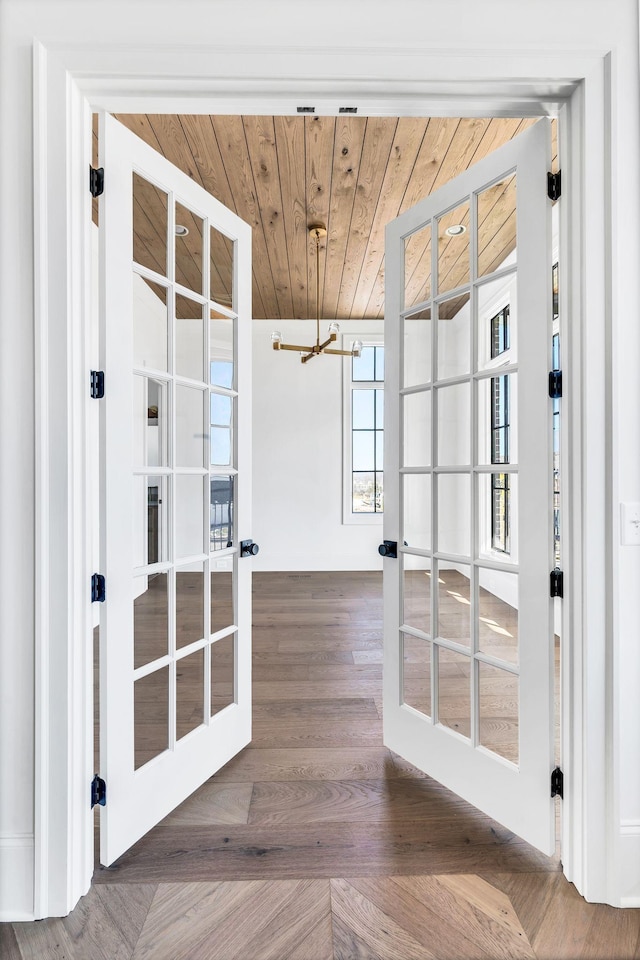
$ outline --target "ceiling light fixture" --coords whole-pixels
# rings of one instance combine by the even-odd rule
[[[329,324],[328,331],[329,336],[324,342],[320,341],[319,292],[319,260],[320,240],[328,234],[325,224],[313,224],[308,229],[309,235],[315,240],[316,262],[316,329],[317,333],[315,346],[305,346],[282,343],[282,334],[278,331],[272,332],[271,337],[273,349],[295,351],[302,354],[301,362],[305,363],[314,357],[323,354],[360,357],[363,342],[357,340],[353,341],[352,350],[329,349],[329,345],[336,341],[340,326],[334,321]]]
[[[450,226],[445,230],[445,234],[451,237],[459,236],[464,234],[467,230],[466,226],[462,224],[455,224]]]
[[[185,237],[189,234],[189,230],[186,226],[179,224],[175,224],[175,236]]]

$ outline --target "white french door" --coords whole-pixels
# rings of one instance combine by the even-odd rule
[[[549,855],[556,849],[550,777],[554,765],[553,738],[554,636],[548,573],[552,568],[552,450],[548,372],[551,368],[551,204],[546,194],[550,147],[550,121],[542,120],[389,224],[386,233],[385,382],[385,539],[397,543],[397,557],[384,560],[385,635],[384,640],[384,744]]]
[[[106,381],[101,413],[101,573],[106,577],[106,599],[100,614],[100,770],[107,787],[107,803],[101,811],[101,863],[109,865],[251,740],[250,632],[251,560],[240,556],[240,542],[250,537],[250,441],[251,229],[192,180],[111,117],[100,116],[100,161],[105,170],[105,191],[100,200],[101,356]]]

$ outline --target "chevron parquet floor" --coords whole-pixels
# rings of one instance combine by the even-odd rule
[[[97,868],[91,891],[68,918],[0,926],[0,957],[4,960],[494,960],[640,960],[640,912],[587,904],[563,876],[558,858],[550,860],[381,746],[381,584],[378,574],[308,574],[257,574],[254,592],[254,742],[109,869]]]

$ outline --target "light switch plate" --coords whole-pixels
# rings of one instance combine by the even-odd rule
[[[621,504],[621,545],[640,545],[640,502],[627,502]]]

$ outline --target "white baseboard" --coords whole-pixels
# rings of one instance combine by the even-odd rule
[[[620,861],[618,875],[619,905],[626,908],[640,908],[640,820],[623,820],[620,825]]]
[[[22,835],[13,837],[8,836],[0,837],[0,922],[34,920],[34,835]]]

